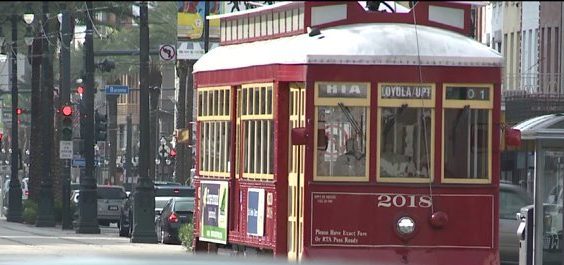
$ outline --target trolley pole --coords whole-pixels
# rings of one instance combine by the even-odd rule
[[[149,108],[149,86],[148,82],[149,70],[149,39],[148,16],[148,8],[146,0],[140,3],[140,102],[140,144],[141,142],[140,150],[139,179],[136,186],[135,191],[133,227],[133,231],[130,242],[135,243],[157,243],[154,222],[154,185],[150,175],[149,165],[150,161],[150,149],[148,144],[150,139]]]

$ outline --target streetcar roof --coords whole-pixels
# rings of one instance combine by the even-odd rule
[[[564,114],[560,113],[552,114],[539,116],[526,120],[512,127],[521,131],[521,139],[525,140],[546,139],[564,139]]]
[[[199,59],[194,66],[194,72],[241,68],[251,66],[279,64],[342,64],[365,65],[418,65],[420,60],[420,65],[444,66],[501,67],[503,60],[501,55],[496,51],[466,36],[446,30],[426,26],[395,23],[363,23],[322,29],[321,34],[311,37],[306,33],[294,36],[254,42],[222,46],[213,49]]]

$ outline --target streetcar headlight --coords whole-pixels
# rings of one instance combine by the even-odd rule
[[[408,235],[414,232],[415,228],[415,223],[413,219],[409,217],[403,217],[399,219],[397,223],[397,231],[402,235]]]

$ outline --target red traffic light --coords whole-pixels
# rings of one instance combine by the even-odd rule
[[[16,113],[17,115],[21,115],[23,112],[24,111],[20,108],[16,108]]]
[[[84,93],[84,87],[82,86],[78,86],[76,90],[77,93],[81,95]]]
[[[68,116],[72,115],[73,109],[72,111],[72,107],[67,105],[68,106],[63,106],[62,111],[62,112],[64,116]]]

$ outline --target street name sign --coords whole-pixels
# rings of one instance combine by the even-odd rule
[[[105,89],[106,89],[105,93],[111,95],[128,94],[129,92],[129,87],[125,85],[106,85]]]

